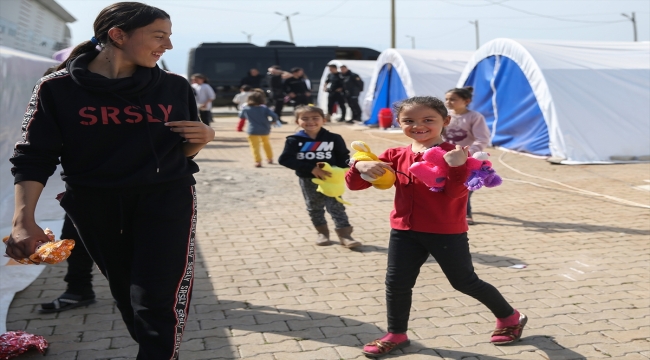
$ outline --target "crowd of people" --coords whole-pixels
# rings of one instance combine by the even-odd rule
[[[28,258],[47,238],[34,219],[34,212],[43,187],[60,162],[66,187],[59,200],[67,215],[62,235],[79,241],[68,261],[67,290],[61,297],[40,307],[43,312],[57,312],[94,302],[90,270],[94,261],[106,279],[130,335],[139,345],[137,359],[178,359],[194,283],[195,243],[197,211],[194,173],[200,170],[194,159],[205,145],[214,139],[210,108],[214,94],[205,75],[193,74],[191,85],[180,76],[162,71],[156,64],[161,55],[172,48],[170,15],[158,8],[134,2],[116,3],[101,11],[94,23],[94,36],[74,49],[67,60],[36,83],[23,122],[23,141],[17,143],[11,160],[15,186],[15,215],[5,254],[15,259]],[[325,179],[332,175],[322,167],[323,163],[348,169],[344,180],[350,190],[362,190],[372,186],[364,179],[381,177],[387,171],[395,173],[395,199],[390,224],[386,279],[387,334],[363,346],[363,355],[378,358],[410,344],[407,332],[413,290],[421,268],[429,256],[433,256],[453,287],[483,303],[496,318],[496,329],[489,340],[496,345],[510,344],[520,339],[528,318],[510,305],[495,287],[481,280],[474,271],[468,241],[468,225],[472,223],[468,189],[463,183],[469,173],[466,161],[471,152],[482,151],[489,141],[483,116],[466,108],[472,98],[472,88],[450,89],[444,101],[430,96],[417,96],[401,101],[395,108],[396,120],[411,145],[386,150],[377,161],[351,161],[344,139],[323,127],[336,108],[351,107],[353,120],[360,120],[358,97],[364,82],[344,66],[332,66],[323,90],[328,92],[328,112],[310,104],[311,87],[300,67],[285,71],[273,65],[269,72],[270,102],[260,86],[263,78],[254,68],[242,82],[241,91],[236,101],[240,106],[238,131],[248,122],[247,132],[256,167],[261,167],[260,143],[269,164],[274,160],[268,137],[272,124],[279,124],[283,105],[294,106],[295,122],[301,130],[287,138],[278,162],[296,173],[311,222],[317,231],[316,246],[331,245],[325,211],[331,215],[340,244],[348,249],[363,245],[351,236],[353,230],[343,204],[318,192],[314,179]],[[409,167],[434,146],[447,151],[443,158],[450,168],[444,191],[434,192],[409,172]]]

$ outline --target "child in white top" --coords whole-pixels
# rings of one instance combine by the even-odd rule
[[[472,100],[473,92],[473,87],[470,86],[461,88],[455,88],[448,91],[445,96],[445,105],[449,110],[451,121],[443,133],[443,139],[447,142],[462,146],[469,146],[470,153],[482,152],[490,144],[490,131],[486,123],[484,116],[478,112],[466,108]],[[467,204],[466,218],[469,225],[473,225],[472,210],[470,199],[473,192],[470,191]]]
[[[243,108],[247,103],[248,98],[253,92],[251,86],[247,85],[242,85],[240,89],[240,93],[236,94],[234,98],[233,97],[233,102],[238,105],[237,106],[238,110],[242,110]]]

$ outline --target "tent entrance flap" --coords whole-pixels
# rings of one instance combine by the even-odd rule
[[[544,156],[550,156],[548,129],[542,113],[532,89],[525,75],[514,61],[507,57],[498,55],[488,57],[479,62],[467,78],[465,85],[474,87],[474,98],[469,108],[484,114],[488,127],[492,130],[492,144],[513,150]]]
[[[374,96],[371,108],[370,118],[364,123],[368,125],[375,125],[379,123],[378,116],[380,108],[392,108],[393,104],[409,97],[400,77],[394,67],[390,64],[385,64],[380,71],[377,78]]]

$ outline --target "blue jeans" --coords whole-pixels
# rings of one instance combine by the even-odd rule
[[[390,235],[386,281],[386,294],[388,331],[394,333],[405,333],[408,328],[409,315],[412,299],[412,289],[416,282],[421,267],[431,254],[440,266],[453,288],[476,299],[488,307],[496,317],[501,318],[509,316],[515,311],[495,287],[479,279],[474,270],[470,253],[467,233],[455,234],[438,234],[392,229]]]

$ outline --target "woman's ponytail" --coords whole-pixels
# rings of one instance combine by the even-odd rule
[[[134,2],[118,2],[103,9],[96,18],[93,27],[94,35],[90,41],[86,41],[80,44],[73,49],[68,58],[57,67],[57,71],[65,68],[70,61],[83,54],[93,51],[98,46],[103,47],[113,44],[108,34],[111,28],[116,27],[129,34],[136,29],[149,25],[158,19],[170,19],[169,15],[162,10],[142,3]]]
[[[60,64],[56,69],[56,72],[60,70],[65,69],[68,63],[73,60],[77,57],[85,53],[91,52],[95,49],[97,45],[91,41],[85,41],[75,47],[71,52],[67,59]]]

